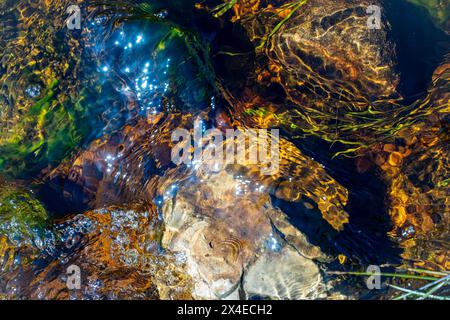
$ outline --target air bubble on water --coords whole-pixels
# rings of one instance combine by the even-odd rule
[[[161,19],[165,19],[168,15],[168,11],[166,10],[162,10],[156,14],[157,17]]]
[[[105,15],[100,15],[94,18],[94,22],[93,24],[95,23],[97,25],[101,25],[105,23],[107,19],[107,16]]]
[[[26,96],[33,99],[39,97],[41,93],[41,86],[38,84],[30,84],[25,90],[25,92]]]

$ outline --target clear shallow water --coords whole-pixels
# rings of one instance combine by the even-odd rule
[[[218,179],[215,175],[186,168],[176,168],[170,160],[170,133],[178,127],[192,128],[194,118],[201,118],[207,127],[252,126],[259,118],[249,120],[238,105],[229,104],[229,91],[240,91],[252,69],[241,67],[249,63],[247,54],[221,56],[218,51],[250,48],[250,40],[227,24],[222,28],[200,13],[198,22],[178,13],[185,8],[170,8],[168,15],[158,12],[164,20],[173,18],[181,25],[200,30],[197,36],[211,44],[212,63],[206,62],[193,36],[165,24],[142,21],[125,22],[113,30],[104,15],[90,18],[83,32],[71,34],[81,43],[69,46],[61,39],[62,53],[77,47],[82,53],[71,57],[69,70],[75,70],[71,77],[57,69],[46,72],[59,83],[54,87],[35,77],[52,59],[58,60],[58,49],[53,56],[45,56],[31,71],[21,69],[9,82],[24,83],[26,98],[17,92],[18,100],[28,98],[26,106],[38,102],[37,112],[32,115],[39,118],[58,110],[54,101],[65,101],[61,115],[36,126],[45,128],[36,134],[32,131],[36,124],[22,124],[30,127],[18,145],[28,140],[38,141],[38,162],[34,143],[24,149],[9,147],[8,154],[20,151],[14,161],[28,159],[34,170],[16,173],[22,180],[9,179],[10,188],[33,192],[39,203],[23,213],[48,211],[50,218],[37,227],[29,227],[29,219],[16,220],[10,208],[2,223],[2,294],[7,298],[83,298],[87,299],[213,297],[268,298],[333,298],[340,294],[359,297],[366,289],[359,282],[326,291],[324,287],[338,281],[319,269],[344,271],[363,268],[369,264],[402,264],[402,242],[414,236],[418,227],[407,223],[400,225],[398,235],[389,234],[396,224],[390,217],[391,203],[385,199],[396,190],[379,170],[362,171],[353,158],[332,158],[341,148],[339,143],[331,145],[316,138],[299,139],[285,130],[284,139],[293,141],[294,147],[285,143],[286,163],[280,176],[268,179],[252,174],[252,168],[233,168]],[[439,30],[427,20],[422,34],[416,35],[414,30],[404,30],[407,22],[393,23],[393,37],[397,39],[401,91],[406,97],[425,95],[432,73],[443,58],[442,51],[434,53],[426,49],[447,38],[441,32],[421,46],[415,58],[431,62],[428,66],[416,65],[405,57],[415,38],[425,39],[430,32]],[[84,287],[80,292],[67,290],[67,266],[78,264],[83,271]],[[281,88],[273,85],[261,96],[274,104],[285,98]],[[263,286],[255,274],[272,274],[271,265],[279,266],[280,278],[272,278]],[[235,292],[234,284],[241,275],[243,264],[250,277],[244,283],[244,294]],[[49,16],[60,14],[64,6],[40,14],[28,13],[45,24]],[[344,211],[351,222],[339,230],[334,225]],[[218,287],[211,290],[198,285],[199,279],[207,277]],[[441,231],[436,253],[445,252],[445,235]],[[19,24],[12,29],[16,32],[32,33],[33,27]],[[74,137],[72,146],[47,137]],[[332,206],[334,216],[328,217],[323,203]],[[56,150],[67,149],[64,153],[53,155],[50,151],[53,142]],[[247,187],[259,183],[264,187],[257,191]],[[5,177],[15,171],[5,166]],[[226,86],[210,80],[217,76]],[[32,18],[12,19],[12,24]],[[9,68],[2,76],[14,74]],[[445,208],[440,221],[445,224]],[[235,187],[245,191],[236,195]],[[42,99],[51,101],[48,106],[42,103]],[[228,71],[237,68],[242,74]],[[58,37],[59,31],[47,37]],[[17,201],[30,201],[20,196]],[[337,255],[345,256],[343,263]],[[79,113],[72,114],[73,106]],[[425,253],[418,260],[427,258]]]

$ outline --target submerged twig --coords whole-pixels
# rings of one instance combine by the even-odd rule
[[[407,293],[410,295],[417,295],[423,297],[427,297],[432,298],[438,300],[448,300],[448,299],[444,297],[436,296],[430,294],[426,294],[421,292],[416,291],[400,287],[395,285],[387,284],[388,286],[400,291],[402,291]]]

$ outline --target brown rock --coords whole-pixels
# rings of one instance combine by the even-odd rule
[[[403,155],[401,153],[397,152],[392,152],[389,156],[389,157],[388,161],[391,166],[396,167],[400,166],[403,159]]]

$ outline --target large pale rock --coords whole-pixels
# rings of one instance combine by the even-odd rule
[[[245,298],[238,294],[243,277],[245,283],[252,282],[247,296],[257,295],[276,298],[307,298],[322,280],[318,272],[318,268],[311,258],[317,258],[322,255],[319,249],[310,245],[300,231],[289,225],[284,215],[272,207],[268,193],[249,180],[245,180],[239,175],[235,175],[225,171],[196,176],[176,185],[167,186],[164,190],[162,208],[165,230],[162,240],[163,247],[171,251],[184,254],[186,258],[186,269],[193,282],[193,297],[199,299],[210,299]],[[264,277],[257,277],[255,273],[269,277],[274,271],[275,265],[282,269],[284,275],[291,273],[295,275],[297,279],[292,288],[286,288],[286,293],[277,297],[273,292],[274,288],[263,286]],[[280,226],[289,236],[297,250],[280,237],[275,225]],[[273,278],[272,284],[282,287],[284,279]],[[304,288],[306,294],[300,294]]]
[[[205,182],[199,181],[190,185],[184,185],[180,192],[164,204],[163,211],[166,228],[162,241],[164,247],[176,252],[182,252],[186,255],[188,271],[195,281],[193,297],[209,299],[225,297],[231,293],[239,283],[244,267],[250,263],[254,258],[255,253],[263,247],[265,239],[269,237],[272,232],[270,220],[258,202],[263,197],[255,194],[239,196],[237,192],[238,182],[232,175],[225,172],[212,176]]]

